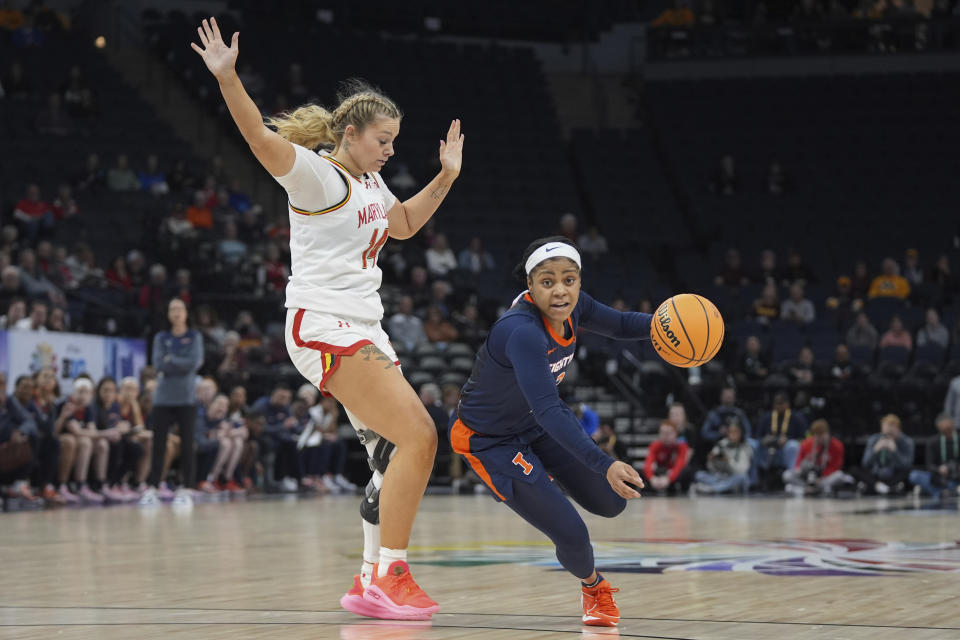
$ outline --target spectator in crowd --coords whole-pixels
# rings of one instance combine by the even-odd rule
[[[6,314],[0,318],[0,328],[10,330],[16,329],[17,325],[26,317],[26,302],[21,298],[12,298],[8,306]]]
[[[946,305],[951,304],[957,291],[958,285],[957,278],[953,275],[949,257],[945,254],[939,257],[927,276],[927,280],[934,288],[937,293],[938,299],[933,301]]]
[[[75,188],[78,192],[89,192],[94,193],[100,190],[106,186],[106,173],[100,164],[99,157],[95,152],[88,155],[83,167],[75,173],[72,181]]]
[[[820,419],[813,422],[810,427],[809,435],[801,444],[799,453],[792,469],[784,471],[783,480],[789,493],[799,495],[820,493],[831,496],[841,484],[850,484],[853,478],[843,472],[844,447],[842,443],[830,434],[830,427],[826,420]]]
[[[762,381],[766,379],[769,373],[769,366],[762,349],[762,344],[757,336],[752,335],[747,337],[745,342],[743,354],[741,356],[738,371],[739,376],[744,380],[755,382]]]
[[[912,335],[906,330],[900,317],[895,315],[891,319],[889,329],[881,337],[879,344],[880,349],[888,347],[899,347],[910,351],[913,347]]]
[[[712,446],[727,436],[727,428],[734,421],[739,424],[743,433],[744,439],[749,438],[751,433],[750,423],[744,411],[736,405],[736,390],[728,385],[721,390],[720,399],[720,404],[709,412],[701,429],[701,435],[706,445]]]
[[[466,304],[461,312],[454,312],[453,317],[454,324],[458,334],[458,340],[467,344],[475,349],[479,347],[488,334],[486,326],[480,318],[478,309],[475,304]]]
[[[599,426],[600,421],[597,413],[585,403],[579,402],[570,405],[580,424],[587,435],[592,437],[596,432]]]
[[[175,161],[173,168],[168,175],[168,183],[172,193],[185,193],[193,189],[197,183],[196,177],[187,166],[186,161],[182,159]]]
[[[170,188],[167,182],[166,177],[160,168],[158,157],[154,154],[150,154],[147,158],[146,164],[143,170],[137,172],[141,190],[148,192],[154,195],[165,195],[170,192]]]
[[[88,477],[91,460],[95,465],[109,453],[102,444],[95,449],[95,443],[102,438],[96,426],[94,409],[91,405],[94,395],[94,386],[89,377],[78,377],[73,382],[73,387],[70,395],[62,406],[55,427],[55,434],[70,434],[75,441],[76,456],[74,468],[74,478],[79,488],[77,495],[84,503],[100,504],[104,502],[105,496],[92,490],[88,484]],[[63,494],[65,486],[61,485],[59,493]],[[59,438],[63,446],[63,437]]]
[[[65,332],[69,330],[66,313],[62,307],[54,307],[49,311],[46,329],[52,332]]]
[[[265,254],[263,266],[263,276],[262,281],[266,288],[267,292],[274,294],[280,294],[284,292],[290,276],[290,271],[286,261],[282,256],[279,246],[275,243],[268,243],[265,248]]]
[[[911,290],[910,284],[904,277],[899,274],[899,268],[896,262],[891,258],[885,258],[882,263],[882,274],[875,277],[872,281],[867,295],[870,298],[877,298],[884,297],[905,300],[909,297]]]
[[[723,286],[731,288],[737,288],[745,285],[749,283],[749,279],[745,271],[742,266],[740,254],[738,250],[731,248],[726,252],[723,266],[721,268],[719,273],[715,278],[715,284],[718,286]]]
[[[228,331],[225,336],[223,344],[223,356],[217,368],[217,373],[220,380],[225,386],[234,387],[249,380],[248,359],[246,352],[241,346],[240,335],[234,331]]]
[[[11,265],[7,265],[0,272],[0,301],[3,305],[5,311],[13,299],[24,299],[30,294],[21,278],[20,271],[18,267]]]
[[[608,252],[608,244],[606,238],[600,234],[599,229],[595,226],[591,226],[586,234],[581,235],[578,240],[579,248],[582,254],[586,254],[596,260],[602,255]]]
[[[37,463],[33,444],[37,440],[36,427],[28,412],[20,408],[13,395],[8,397],[5,390],[7,381],[5,372],[0,372],[0,437],[0,485],[4,486],[11,485],[4,493],[5,497],[16,498],[30,502],[37,502],[40,498],[34,495],[30,486],[29,477]]]
[[[945,349],[949,346],[950,337],[947,328],[941,323],[939,314],[935,308],[930,308],[926,311],[925,324],[918,330],[916,343],[919,348],[929,343],[939,345]]]
[[[753,463],[753,449],[744,441],[744,429],[734,417],[729,424],[726,435],[710,450],[707,460],[707,470],[696,471],[694,493],[710,493],[747,492],[750,485],[749,473]]]
[[[562,215],[559,221],[559,231],[558,235],[562,235],[572,242],[576,243],[578,236],[577,230],[578,226],[578,221],[575,215],[569,212]]]
[[[219,317],[215,309],[209,305],[202,305],[196,308],[195,319],[196,317],[195,325],[197,329],[203,336],[205,348],[213,347],[217,350],[222,348],[225,341],[227,330],[219,320]]]
[[[83,91],[89,90],[89,86],[82,74],[81,68],[77,65],[73,65],[70,69],[67,77],[61,85],[60,89],[65,105],[69,111],[81,104],[83,99]]]
[[[139,457],[134,468],[131,468],[131,481],[139,498],[148,487],[146,482],[149,475],[152,456],[153,432],[146,428],[146,422],[139,403],[140,389],[140,383],[136,377],[129,376],[122,379],[119,388],[117,400],[119,404],[120,417],[130,425],[130,430],[126,436],[131,442],[139,447],[143,453]],[[126,485],[122,489],[127,490]]]
[[[72,446],[64,447],[63,436],[59,436],[55,431],[56,419],[56,401],[59,394],[59,389],[53,369],[49,367],[43,367],[32,375],[33,386],[30,395],[24,393],[22,398],[36,426],[40,436],[39,469],[39,485],[42,489],[42,498],[54,504],[76,504],[80,499],[65,488],[69,473],[75,459],[75,440],[70,436]],[[58,486],[64,487],[64,491],[57,491]]]
[[[213,217],[212,212],[206,202],[206,197],[202,191],[198,191],[194,196],[193,204],[186,210],[186,217],[195,230],[204,231],[209,231],[213,229]]]
[[[766,183],[768,193],[775,196],[783,195],[788,190],[788,180],[782,166],[778,160],[773,160],[768,167]]]
[[[681,402],[674,402],[668,409],[667,421],[674,425],[677,430],[677,442],[685,442],[688,446],[689,457],[692,457],[699,445],[700,436],[696,427],[689,421],[685,407]]]
[[[129,275],[132,287],[137,290],[147,282],[148,273],[146,267],[146,261],[143,253],[135,249],[127,253],[126,258]]]
[[[163,478],[159,477],[163,467],[163,456],[167,449],[167,437],[173,425],[178,424],[182,452],[180,468],[182,481],[174,500],[174,504],[187,505],[192,504],[191,490],[195,482],[194,435],[197,417],[195,382],[197,373],[203,363],[203,339],[199,332],[189,327],[187,306],[182,300],[175,298],[168,303],[167,315],[170,325],[170,330],[159,332],[154,336],[152,350],[152,362],[158,371],[158,384],[154,396],[152,417],[154,436],[150,478],[148,482],[152,489],[147,490],[141,500],[142,505],[156,504],[159,499],[155,491]]]
[[[219,241],[218,246],[219,253],[225,265],[231,268],[236,268],[247,254],[248,250],[247,244],[238,239],[236,224],[232,221],[227,221],[223,227],[224,237]]]
[[[904,259],[903,276],[909,284],[912,290],[923,284],[924,280],[924,274],[922,269],[919,264],[919,252],[915,249],[911,248],[906,250]]]
[[[437,234],[431,247],[426,250],[425,255],[427,269],[432,276],[439,277],[444,277],[452,270],[457,268],[457,260],[452,250],[449,246],[445,234]]]
[[[229,414],[229,401],[226,395],[220,394],[215,396],[206,409],[203,422],[199,426],[197,437],[198,447],[198,454],[206,454],[214,456],[214,462],[204,481],[198,485],[198,489],[207,493],[216,493],[220,491],[242,492],[243,490],[233,479],[242,455],[247,435],[247,430],[244,424],[231,420]]]
[[[863,303],[862,299],[853,297],[852,288],[852,280],[847,276],[839,276],[836,281],[836,289],[833,295],[829,296],[825,301],[825,307],[829,310],[834,312],[837,327],[840,328],[846,327],[851,324],[851,320],[855,314],[861,311],[863,307]]]
[[[757,452],[757,465],[765,479],[769,481],[771,472],[775,470],[779,478],[784,470],[793,469],[800,447],[800,442],[805,439],[808,426],[803,414],[791,410],[789,398],[785,392],[778,392],[774,395],[772,410],[763,415],[757,427],[759,444]]]
[[[434,305],[428,308],[426,316],[426,320],[423,324],[423,330],[428,340],[433,343],[440,343],[444,344],[457,341],[458,336],[458,332],[451,322],[445,319],[442,311],[440,307]]]
[[[865,447],[860,468],[852,469],[851,473],[857,481],[858,492],[872,492],[882,495],[887,495],[892,491],[896,493],[903,493],[908,475],[913,465],[914,455],[914,441],[901,432],[901,419],[894,414],[887,414],[881,420],[881,431],[869,437]]]
[[[949,385],[947,393],[945,397],[943,413],[952,419],[956,425],[960,425],[960,374],[952,379]]]
[[[230,204],[230,193],[225,187],[221,187],[217,190],[215,204],[210,208],[214,221],[217,226],[221,226],[229,222],[237,223],[238,213]]]
[[[787,364],[786,371],[793,383],[799,386],[808,386],[812,384],[817,377],[816,366],[813,352],[809,347],[805,346],[800,349],[797,359]]]
[[[690,472],[688,465],[690,458],[690,449],[687,443],[678,441],[676,427],[671,421],[665,421],[660,424],[658,438],[651,443],[645,460],[643,476],[646,485],[661,495],[665,495],[669,490],[682,491],[690,484]]]
[[[856,348],[875,349],[879,341],[879,336],[877,331],[873,326],[865,312],[860,312],[857,315],[853,326],[847,331],[845,341],[847,346],[851,348]]]
[[[422,322],[413,312],[413,299],[409,296],[402,296],[399,302],[397,312],[388,320],[388,329],[391,340],[399,343],[409,350],[413,350],[418,346],[428,341]]]
[[[114,258],[105,274],[106,281],[116,288],[129,293],[132,289],[132,281],[128,272],[126,261],[122,255]]]
[[[490,253],[483,248],[482,240],[478,237],[472,237],[469,246],[460,252],[458,263],[460,269],[466,273],[478,274],[485,271],[489,271],[495,269],[495,263]]]
[[[167,296],[167,274],[166,269],[160,262],[150,266],[149,275],[149,282],[141,287],[138,296],[138,304],[146,313],[151,327],[158,327],[163,324],[162,319],[166,313],[169,317],[169,309],[166,302]]]
[[[711,190],[714,194],[728,196],[734,195],[739,191],[740,183],[734,158],[729,154],[722,157],[713,178],[710,186]]]
[[[20,227],[21,232],[30,245],[34,245],[41,234],[49,233],[53,228],[55,219],[51,206],[42,199],[39,187],[35,184],[29,184],[25,196],[17,202],[13,211],[13,217]]]
[[[48,483],[56,485],[55,491],[66,504],[76,504],[80,502],[80,498],[72,493],[67,486],[69,475],[76,459],[77,447],[77,439],[71,434],[57,430],[57,403],[59,396],[59,389],[54,370],[49,367],[43,367],[33,375],[34,385],[34,394],[28,408],[43,438],[52,438],[57,444],[49,443],[49,453],[57,452],[57,467],[49,470],[49,476],[42,474],[41,483],[45,485]]]
[[[112,191],[119,192],[128,192],[140,190],[141,186],[140,181],[136,174],[128,165],[128,157],[124,154],[120,154],[117,158],[116,165],[107,171],[106,178],[107,187]]]
[[[432,291],[428,281],[428,275],[427,270],[423,267],[418,265],[410,268],[410,282],[406,289],[407,294],[413,299],[415,309],[423,309],[429,304],[432,298]]]
[[[46,107],[38,113],[36,121],[36,127],[38,132],[43,135],[56,136],[61,137],[70,135],[75,132],[76,128],[73,119],[68,112],[64,109],[60,95],[53,93],[48,98]]]
[[[296,491],[301,474],[299,468],[299,458],[297,454],[298,429],[299,423],[291,409],[291,390],[284,384],[277,384],[269,396],[262,397],[253,404],[251,411],[265,415],[265,433],[259,441],[265,468],[265,486],[268,491],[282,490],[292,492]]]
[[[789,285],[797,282],[804,284],[814,282],[815,279],[812,271],[806,264],[801,254],[796,250],[792,248],[788,250],[786,264],[783,271],[783,279],[782,284]]]
[[[626,446],[621,439],[618,438],[616,433],[612,426],[608,423],[601,423],[594,437],[598,447],[616,460],[627,460],[627,451]]]
[[[761,297],[754,301],[752,307],[752,314],[759,323],[767,325],[778,319],[781,311],[781,305],[778,297],[776,284],[765,284],[761,293]]]
[[[781,280],[781,271],[777,265],[777,257],[775,251],[768,249],[764,249],[761,253],[759,270],[754,280],[757,284],[766,285],[771,284],[776,285]]]
[[[954,419],[948,414],[943,413],[936,418],[937,434],[926,441],[925,468],[910,471],[909,480],[914,486],[915,495],[919,495],[921,491],[937,499],[943,498],[945,493],[955,491],[960,483],[960,439]]]
[[[93,410],[94,418],[99,437],[94,441],[94,474],[101,487],[101,493],[108,502],[123,502],[137,500],[141,497],[123,485],[125,476],[134,474],[137,466],[144,453],[143,448],[137,443],[126,437],[132,430],[132,424],[122,417],[120,404],[117,399],[117,386],[113,377],[105,376],[97,383]]]
[[[21,249],[19,256],[19,274],[20,280],[26,289],[28,296],[33,299],[44,298],[56,304],[66,303],[63,295],[44,274],[37,263],[35,251],[28,249]]]
[[[443,318],[450,317],[450,310],[447,303],[447,299],[452,291],[452,287],[447,281],[441,280],[436,280],[431,286],[431,296],[428,302],[428,307],[433,306],[439,309]]]
[[[829,369],[829,377],[836,383],[842,383],[853,380],[857,377],[857,369],[852,363],[848,347],[844,344],[838,344],[835,349],[834,357]]]
[[[29,316],[18,321],[12,328],[20,330],[26,330],[40,332],[47,332],[46,328],[48,312],[48,308],[46,303],[40,300],[36,300],[31,303]]]
[[[50,209],[53,214],[55,220],[59,222],[76,218],[79,214],[79,206],[74,198],[71,186],[67,183],[63,183],[58,186],[58,193],[52,204]]]
[[[815,308],[812,302],[805,297],[804,286],[801,282],[795,282],[790,287],[788,299],[783,301],[781,305],[780,314],[781,319],[801,326],[805,326],[812,323],[815,319],[816,315]]]

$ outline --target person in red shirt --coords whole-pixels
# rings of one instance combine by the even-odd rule
[[[52,229],[54,221],[54,215],[49,204],[42,199],[39,187],[35,184],[29,184],[24,198],[18,201],[13,212],[13,216],[20,226],[23,234],[31,245],[34,245],[40,232]]]
[[[810,427],[810,434],[802,443],[793,468],[783,472],[783,478],[787,492],[797,496],[815,494],[832,495],[840,484],[853,484],[853,478],[843,472],[844,446],[837,438],[831,437],[829,425],[826,420],[818,419]]]
[[[682,491],[689,483],[689,470],[687,466],[689,458],[689,447],[687,443],[677,440],[677,430],[673,423],[665,420],[660,426],[658,439],[651,443],[644,466],[643,477],[646,485],[652,488],[662,495],[673,489],[678,492]]]

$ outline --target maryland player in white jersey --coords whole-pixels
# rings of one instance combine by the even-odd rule
[[[227,46],[213,17],[198,28],[201,45],[190,43],[216,78],[229,111],[256,158],[288,192],[291,235],[291,276],[287,289],[287,346],[292,361],[309,381],[341,402],[367,450],[374,473],[361,508],[364,537],[364,564],[353,586],[341,600],[343,607],[365,616],[396,619],[427,619],[440,608],[413,580],[405,558],[413,522],[431,471],[437,443],[436,428],[416,394],[399,371],[397,357],[380,323],[383,311],[378,292],[382,277],[376,258],[388,238],[405,239],[415,234],[434,214],[460,172],[464,138],[455,119],[438,149],[442,170],[421,192],[402,203],[391,193],[378,172],[391,157],[403,114],[391,100],[368,85],[353,83],[332,112],[311,104],[270,120],[268,128],[237,76],[238,32]]]

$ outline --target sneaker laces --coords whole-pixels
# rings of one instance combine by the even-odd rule
[[[605,587],[598,587],[594,596],[596,600],[595,608],[598,608],[605,611],[612,607],[615,608],[616,604],[612,594],[619,592],[620,589],[607,586]]]
[[[396,581],[395,583],[398,589],[402,589],[404,593],[409,594],[419,591],[419,587],[413,579],[411,572],[405,570],[402,575],[396,577]]]

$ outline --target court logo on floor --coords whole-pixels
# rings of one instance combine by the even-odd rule
[[[680,539],[640,538],[596,540],[594,544],[597,566],[603,571],[610,573],[660,573],[681,571],[750,572],[778,576],[844,576],[855,577],[888,576],[922,573],[960,573],[960,542],[932,543],[886,542],[861,539],[816,539],[806,538],[766,540]],[[416,552],[416,563],[445,566],[470,566],[500,564],[526,564],[559,568],[550,543],[499,542],[455,547],[420,548]]]

